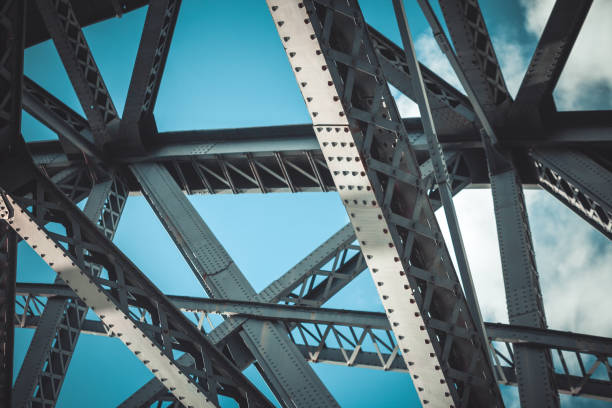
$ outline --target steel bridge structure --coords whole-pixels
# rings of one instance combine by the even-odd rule
[[[124,407],[165,406],[216,407],[221,395],[235,400],[240,407],[270,407],[274,404],[241,373],[253,363],[282,407],[331,407],[339,404],[309,363],[316,362],[409,373],[422,405],[437,407],[503,407],[500,384],[517,386],[522,407],[559,407],[559,393],[612,401],[612,339],[548,329],[523,192],[523,185],[542,187],[610,240],[612,233],[612,116],[610,111],[560,112],[551,96],[593,0],[556,1],[515,99],[510,96],[477,0],[439,0],[444,22],[440,21],[427,0],[417,0],[439,45],[468,95],[463,94],[417,60],[402,0],[392,0],[402,42],[395,44],[366,23],[357,0],[265,0],[312,121],[303,125],[159,133],[153,112],[182,0],[1,0],[0,9],[0,407],[55,407],[80,334],[116,337],[155,375],[120,406]],[[188,200],[189,194],[312,192],[338,193],[351,222],[258,294]],[[208,295],[207,299],[164,294],[111,242],[129,194],[143,194]],[[482,319],[453,204],[453,196],[468,186],[492,189],[509,324],[493,324]],[[81,28],[147,6],[146,17],[123,113],[117,112]],[[85,113],[84,118],[22,73],[24,49],[51,38]],[[324,303],[368,269],[386,313],[377,313],[323,308]],[[17,243],[24,240],[58,275],[54,284],[16,283]],[[22,108],[58,135],[58,141],[26,143],[20,134]],[[14,327],[36,329],[18,376],[13,380]],[[401,119],[389,84],[418,104],[421,119]],[[452,241],[444,241],[433,211],[443,206]],[[205,329],[209,314],[223,315],[222,323]],[[457,267],[450,258],[448,244],[453,245]],[[592,376],[603,366],[608,378]],[[75,204],[87,199],[83,211]]]

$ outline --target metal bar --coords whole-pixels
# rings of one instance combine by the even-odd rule
[[[128,92],[120,126],[118,137],[116,141],[119,145],[134,148],[142,152],[147,141],[151,134],[158,133],[153,113],[157,96],[166,62],[181,3],[181,0],[156,0],[150,2],[148,9]]]
[[[143,189],[145,196],[199,280],[210,296],[245,300],[254,297],[256,293],[239,269],[190,203],[164,167],[153,164],[138,164],[130,167]],[[242,338],[265,372],[271,387],[275,389],[275,394],[280,395],[283,406],[291,407],[322,406],[338,406],[334,399],[314,372],[302,359],[299,353],[287,338],[286,330],[276,323],[249,321],[242,325]]]
[[[109,140],[109,127],[115,127],[118,123],[118,115],[110,96],[98,69],[69,0],[35,0],[46,27],[54,41],[56,48],[91,127],[94,138],[95,144],[100,147]]]
[[[14,403],[14,407],[30,407],[35,406],[54,407],[58,398],[74,352],[88,309],[87,305],[78,299],[55,298],[48,301],[43,312],[15,382],[14,388],[16,397]],[[95,222],[108,239],[112,241],[127,198],[127,190],[120,179],[114,176],[109,180],[96,184],[92,189],[83,211],[91,221]],[[99,276],[102,267],[93,264],[89,267],[94,275]],[[62,283],[59,277],[55,283]]]
[[[554,110],[554,102],[552,102],[552,92],[555,87],[592,4],[592,0],[578,0],[574,1],[556,1],[543,32],[540,38],[517,94],[516,99],[509,113],[509,118],[513,121],[529,122],[537,127],[542,124],[542,116],[544,110]]]
[[[163,295],[108,239],[86,216],[33,167],[28,167],[29,158],[23,144],[21,151],[14,151],[21,163],[20,173],[30,178],[22,185],[11,184],[6,163],[2,163],[1,186],[7,190],[2,217],[10,224],[80,297],[130,350],[163,382],[184,405],[203,406],[218,406],[218,394],[229,395],[241,404],[247,401],[255,406],[272,407],[271,403],[214,347],[190,321],[167,300]],[[194,367],[187,369],[177,364],[175,355],[183,352],[192,355],[195,361]],[[104,269],[98,278],[91,273],[88,265],[92,262],[101,265]],[[53,234],[47,229],[46,224],[51,221],[56,225]]]
[[[102,160],[102,153],[94,143],[87,121],[33,81],[27,77],[24,78],[23,99],[23,107],[29,113],[52,130],[57,133],[60,138],[64,138],[82,152],[98,160]]]
[[[478,60],[470,49],[475,60],[471,62],[457,58],[452,50],[440,25],[427,0],[418,0],[438,42],[450,61],[473,105],[478,118],[483,127],[482,134],[489,169],[505,287],[510,324],[525,325],[538,328],[546,328],[546,323],[529,224],[521,184],[514,164],[507,154],[497,146],[498,139],[491,125],[495,120],[492,114],[496,105],[502,104],[505,100],[500,99],[496,102],[489,98],[495,93],[486,94],[482,88],[481,78],[469,73],[471,65]],[[515,367],[519,385],[519,393],[522,407],[559,406],[559,401],[555,383],[554,368],[549,350],[527,345],[520,345],[515,348]],[[448,20],[455,18],[482,19],[477,5],[469,1],[464,11],[469,15],[446,13],[448,25],[457,23]],[[476,29],[465,27],[465,32],[454,32],[458,39],[455,44],[461,54],[461,47],[470,47],[470,44],[461,43],[467,31]],[[483,41],[485,49],[489,49],[485,41]],[[486,35],[486,29],[482,21],[482,26]],[[462,50],[468,55],[470,50]],[[455,8],[453,13],[459,12]]]
[[[508,91],[480,8],[477,0],[439,0],[440,6],[456,51],[459,63],[473,89],[485,112],[490,118],[492,124],[497,125],[505,119],[505,113],[512,101]]]
[[[588,222],[608,238],[612,240],[612,173],[587,155],[579,151],[567,149],[533,149],[530,154],[533,158],[540,185]]]
[[[484,344],[487,338],[476,292],[472,278],[455,208],[447,164],[437,136],[436,129],[418,62],[404,7],[403,0],[392,0],[409,68],[412,73],[413,85],[416,94],[431,161],[434,169],[433,173],[438,187],[452,242],[466,300],[479,337],[479,341]],[[492,366],[490,353],[486,352],[488,364]]]
[[[411,373],[420,399],[436,405],[472,405],[495,406],[503,404],[486,357],[486,345],[453,336],[453,329],[457,324],[473,331],[475,327],[460,289],[456,291],[445,289],[434,279],[421,279],[416,271],[423,270],[436,277],[445,276],[459,288],[459,284],[426,193],[421,189],[418,163],[408,142],[408,137],[381,69],[360,10],[355,1],[302,1],[280,2],[269,0],[268,5],[311,116],[318,140],[365,256],[382,301],[399,343],[402,358],[411,365]],[[405,220],[413,229],[394,223],[392,215]],[[430,315],[443,322],[437,330],[432,327]],[[349,58],[336,58],[342,53]]]

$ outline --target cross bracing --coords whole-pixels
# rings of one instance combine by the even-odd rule
[[[2,216],[0,300],[2,307],[0,400],[4,406],[55,406],[80,333],[103,334],[118,338],[156,375],[122,405],[143,406],[168,402],[191,406],[218,406],[220,394],[243,406],[271,406],[271,402],[240,372],[254,363],[281,406],[335,406],[338,402],[306,362],[322,362],[408,372],[424,406],[504,406],[497,383],[518,386],[522,406],[557,406],[560,393],[612,400],[610,339],[548,330],[522,189],[524,185],[542,187],[608,238],[612,237],[612,171],[608,155],[612,123],[610,112],[558,112],[551,97],[592,1],[556,2],[515,100],[509,93],[477,0],[439,0],[449,39],[426,0],[417,0],[468,96],[463,94],[416,60],[403,5],[394,1],[403,44],[395,44],[366,23],[356,0],[266,1],[313,124],[235,129],[158,132],[153,111],[182,1],[176,0],[89,2],[72,0],[10,1],[2,4],[2,116],[0,122]],[[183,194],[307,192],[312,190],[339,194],[351,222],[258,295]],[[466,259],[455,269],[433,212],[443,206],[447,215],[454,212],[452,196],[467,187],[490,188],[493,194],[510,325],[482,323]],[[211,299],[169,296],[161,292],[111,241],[129,192],[143,193]],[[147,6],[147,14],[123,113],[117,112],[81,28]],[[84,118],[23,74],[23,49],[51,38],[85,114]],[[386,314],[319,308],[367,268],[371,272]],[[16,284],[16,244],[25,240],[58,275],[55,285]],[[21,107],[58,135],[59,142],[24,143],[20,133]],[[12,388],[13,327],[36,328],[34,338]],[[423,120],[401,119],[388,84],[418,103]],[[458,256],[461,250],[459,229],[450,216],[451,240]],[[209,314],[222,314],[224,322],[205,329],[205,320]],[[84,211],[73,205],[87,197]],[[89,309],[100,319],[87,318]]]

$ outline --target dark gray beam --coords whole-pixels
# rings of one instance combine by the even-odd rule
[[[198,213],[165,168],[159,165],[143,163],[129,166],[141,185],[145,196],[156,214],[174,241],[195,275],[211,297],[247,300],[256,296],[256,292]],[[247,321],[242,326],[241,337],[249,350],[255,357],[265,373],[265,378],[269,380],[268,384],[280,401],[283,406],[307,407],[312,406],[331,407],[339,405],[309,365],[304,362],[299,352],[288,339],[284,327],[272,322]],[[230,353],[237,354],[230,344]]]
[[[120,17],[125,14],[148,4],[149,0],[123,0],[103,1],[77,0],[71,0],[72,7],[79,23],[84,27],[115,17]],[[45,26],[44,21],[36,7],[28,7],[26,21],[27,21],[26,34],[26,47],[30,47],[51,38]]]
[[[119,118],[113,103],[95,62],[73,9],[70,0],[36,0],[37,6],[45,24],[54,41],[56,48],[89,122],[96,143],[100,148],[109,138],[110,128],[118,125]]]
[[[130,148],[143,151],[148,138],[157,133],[157,129],[153,113],[157,96],[164,70],[181,3],[181,0],[153,0],[149,5],[137,55],[133,70],[119,131],[115,142],[119,145],[119,149]]]
[[[563,149],[553,149],[537,148],[530,153],[534,161],[540,185],[588,222],[607,237],[612,240],[612,172],[587,155],[577,150]]]
[[[542,114],[550,114],[550,110],[554,110],[554,104],[552,94],[582,26],[593,1],[591,0],[582,0],[568,1],[558,0],[555,4],[531,60],[511,110],[510,117],[512,121],[528,122],[533,125],[538,126],[542,124]]]
[[[505,112],[511,103],[511,97],[508,92],[487,28],[477,0],[439,0],[440,5],[460,64],[473,90],[487,115],[491,116],[491,122],[494,126],[502,123],[505,118]]]
[[[4,1],[0,7],[0,30],[2,34],[0,41],[0,59],[2,66],[0,73],[0,161],[11,162],[15,159],[8,153],[20,142],[24,44],[25,32],[25,2],[21,0]],[[16,264],[17,260],[17,235],[5,221],[0,221],[0,406],[10,407],[13,396],[12,390],[13,376],[15,297]],[[16,173],[13,177],[20,178]]]
[[[25,76],[23,91],[23,108],[34,117],[59,135],[60,141],[67,140],[70,146],[63,145],[63,150],[68,154],[81,151],[95,159],[102,160],[102,154],[95,144],[87,121],[33,81]]]

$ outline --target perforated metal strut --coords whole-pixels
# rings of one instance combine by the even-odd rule
[[[436,406],[503,406],[492,372],[486,361],[486,346],[475,341],[474,325],[467,310],[460,286],[430,204],[420,181],[420,174],[403,125],[372,46],[360,9],[355,1],[286,1],[268,0],[268,5],[312,119],[316,135],[341,198],[346,208],[399,344],[402,356],[410,370],[421,401]]]

